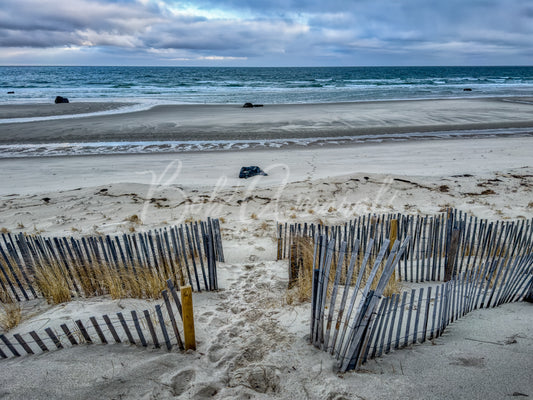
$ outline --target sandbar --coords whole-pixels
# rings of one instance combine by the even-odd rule
[[[19,123],[0,123],[0,144],[75,142],[170,140],[192,141],[205,140],[239,140],[374,135],[421,132],[514,128],[533,128],[533,102],[529,99],[510,99],[488,98],[484,99],[459,99],[316,104],[266,105],[262,107],[246,109],[238,105],[159,105],[146,110],[124,113]],[[25,115],[28,111],[19,110],[14,106],[10,114]],[[8,112],[2,109],[8,106],[0,106],[0,117]],[[37,111],[43,105],[36,105],[34,114],[47,111]]]

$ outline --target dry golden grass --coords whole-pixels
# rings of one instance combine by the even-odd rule
[[[78,260],[68,259],[68,271],[65,265],[54,262],[47,264],[43,263],[35,269],[35,285],[49,303],[56,304],[70,301],[73,296],[80,295],[84,297],[107,295],[114,299],[127,298],[138,298],[157,299],[161,297],[161,292],[166,288],[166,279],[170,278],[182,285],[185,284],[186,270],[182,259],[178,260],[172,259],[172,267],[169,259],[162,257],[157,260],[159,269],[135,263],[133,269],[130,263],[126,267],[122,264],[118,265],[104,262],[96,262],[80,264]],[[187,253],[187,259],[190,269],[192,264],[192,256]],[[13,276],[9,274],[9,279],[13,282]],[[9,298],[6,292],[4,297]]]
[[[257,214],[253,213],[250,215],[251,220],[252,219],[255,220],[259,219],[258,218]]]
[[[312,287],[312,279],[311,272],[303,268],[298,275],[297,281],[293,287],[287,290],[285,298],[286,303],[290,305],[295,304],[307,302],[311,301]]]
[[[51,265],[44,266],[36,268],[36,284],[48,303],[53,304],[57,304],[69,301],[71,300],[71,294],[68,280],[64,275],[60,266],[56,263],[52,263]]]
[[[126,218],[126,221],[137,224],[142,224],[142,222],[138,215],[136,214],[134,214]]]
[[[21,306],[17,303],[2,303],[0,306],[0,328],[5,331],[9,331],[20,324],[22,317],[22,310]]]
[[[295,238],[296,259],[298,275],[292,286],[287,290],[286,299],[287,304],[301,303],[310,301],[312,292],[312,274],[314,250],[314,244],[311,238],[304,237],[302,238]],[[389,281],[384,291],[384,296],[389,296],[396,293],[400,293],[402,289],[400,282],[396,280],[393,275]],[[330,270],[329,283],[327,291],[328,296],[331,294],[335,277],[337,258],[337,254]],[[346,280],[346,275],[351,254],[347,254],[341,266],[342,270],[340,284],[345,284]],[[352,278],[352,285],[355,284],[361,265],[364,255],[360,253],[356,261]],[[365,286],[371,271],[371,266],[375,263],[372,257],[369,261],[362,280],[361,287]],[[386,262],[386,258],[381,264],[377,276],[379,278]],[[379,279],[373,279],[372,290],[376,287]]]

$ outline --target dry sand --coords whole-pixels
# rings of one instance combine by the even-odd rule
[[[46,235],[72,235],[139,231],[209,216],[223,217],[222,230],[227,262],[219,266],[220,292],[194,294],[196,331],[198,336],[198,352],[185,354],[138,348],[125,345],[85,346],[0,362],[0,397],[9,399],[94,398],[166,399],[237,398],[324,399],[501,399],[533,394],[533,306],[528,303],[509,304],[496,309],[475,311],[449,326],[439,340],[396,351],[366,365],[363,372],[338,375],[334,369],[334,359],[307,344],[309,305],[286,305],[287,264],[275,260],[275,222],[296,221],[335,223],[369,212],[435,213],[450,206],[491,220],[533,218],[533,137],[428,141],[256,151],[28,159],[1,159],[0,226],[15,232],[37,232]],[[135,301],[113,301],[104,298],[50,307],[41,305],[41,311],[16,329],[20,332],[45,324],[131,307],[146,307]],[[241,181],[236,176],[241,165],[257,164],[268,170],[270,176]],[[142,224],[126,221],[134,213],[142,219]]]

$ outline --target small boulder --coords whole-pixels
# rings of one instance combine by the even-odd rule
[[[251,166],[249,167],[242,167],[239,174],[239,178],[241,178],[246,179],[257,175],[261,175],[266,176],[268,175],[257,166]]]
[[[57,96],[55,99],[55,104],[65,103],[69,103],[69,102],[68,98],[60,96]]]
[[[244,108],[252,108],[255,106],[251,103],[248,102],[244,104],[243,107]]]
[[[8,91],[7,94],[13,94],[16,92],[12,91]]]
[[[463,91],[472,91],[472,89],[470,88],[464,88]]]

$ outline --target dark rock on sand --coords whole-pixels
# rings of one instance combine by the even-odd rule
[[[243,178],[245,179],[258,175],[262,175],[266,176],[268,175],[257,166],[251,166],[249,167],[242,167],[239,174],[239,178]]]
[[[13,94],[16,92],[12,91],[8,91],[7,94]]]
[[[243,107],[244,108],[262,107],[263,107],[263,104],[255,104],[247,102],[247,103],[244,104]]]
[[[463,91],[472,91],[472,89],[470,88],[464,88]]]
[[[60,96],[57,96],[55,99],[55,104],[65,103],[69,103],[69,102],[68,98]]]

